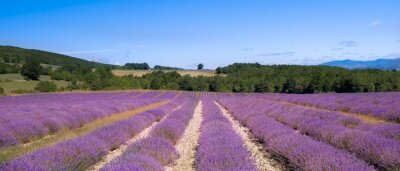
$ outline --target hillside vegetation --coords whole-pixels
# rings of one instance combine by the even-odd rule
[[[112,66],[114,65],[103,64],[89,61],[69,56],[55,53],[51,52],[44,51],[32,49],[27,49],[11,46],[0,46],[0,61],[4,61],[6,63],[21,63],[25,62],[28,58],[34,58],[40,62],[40,63],[45,64],[60,66],[77,65],[79,66],[93,68],[99,65],[103,65]]]
[[[263,65],[256,63],[235,63],[225,67],[217,68],[215,72],[207,70],[198,70],[194,71],[182,70],[172,67],[162,66],[156,65],[159,70],[151,70],[150,66],[146,63],[128,63],[123,66],[115,66],[95,63],[54,53],[6,46],[0,48],[2,62],[0,62],[0,73],[22,73],[26,79],[41,79],[39,78],[28,78],[29,76],[44,75],[49,75],[52,80],[65,81],[71,83],[65,88],[71,90],[75,89],[94,90],[127,89],[180,90],[193,91],[232,92],[251,93],[249,92],[268,93],[319,93],[336,92],[340,93],[349,92],[377,92],[400,91],[400,72],[395,70],[389,71],[373,69],[361,69],[351,70],[337,67],[325,66],[276,65]],[[31,67],[28,66],[31,57],[43,64],[53,65],[47,68],[41,67],[37,68],[39,64],[37,63]],[[26,72],[24,66],[31,69]],[[54,69],[54,65],[61,66]],[[18,66],[16,62],[21,62]],[[7,88],[4,84],[3,88]]]
[[[21,93],[34,92],[35,88],[40,82],[40,81],[26,80],[24,80],[24,77],[17,73],[11,73],[7,74],[0,74],[0,87],[4,88],[4,93],[10,94],[11,93]],[[51,77],[47,75],[40,75],[41,81],[53,81],[57,86],[57,88],[61,89],[65,88],[69,86],[70,82],[69,82],[62,80],[59,81],[55,80],[51,80]]]
[[[400,91],[400,72],[396,71],[369,70],[350,70],[336,67],[320,66],[275,65],[271,66],[256,64],[243,64],[237,63],[221,68],[217,68],[215,76],[198,76],[182,75],[175,71],[166,72],[160,71],[149,72],[141,76],[133,76],[131,75],[119,77],[115,76],[111,68],[103,67],[97,68],[96,71],[90,71],[77,77],[67,71],[63,71],[58,80],[64,79],[63,75],[70,80],[78,80],[82,82],[80,88],[86,88],[94,90],[111,89],[150,89],[157,90],[161,89],[166,90],[203,91],[224,92],[240,92],[279,93],[296,93],[347,92],[375,92]]]
[[[217,73],[223,73],[228,75],[227,79],[234,91],[245,92],[265,92],[288,93],[305,93],[328,92],[370,92],[393,91],[399,91],[400,87],[400,72],[396,71],[386,71],[374,69],[352,70],[337,67],[321,66],[277,65],[268,66],[257,64],[250,64],[236,63],[222,68],[217,68]]]

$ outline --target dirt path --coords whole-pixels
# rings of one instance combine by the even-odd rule
[[[164,101],[152,104],[142,107],[120,113],[115,114],[105,117],[100,118],[88,123],[81,127],[74,129],[63,130],[51,135],[46,136],[40,139],[33,141],[29,143],[0,149],[0,163],[16,158],[19,156],[47,147],[51,146],[63,141],[81,136],[94,130],[101,127],[106,126],[120,120],[123,120],[131,117],[137,114],[160,106],[169,103],[169,100]]]
[[[120,146],[116,149],[112,151],[110,151],[107,155],[102,158],[100,162],[97,163],[91,167],[86,170],[89,171],[97,171],[104,167],[105,166],[113,160],[117,158],[123,154],[127,149],[130,145],[144,138],[148,137],[153,128],[159,123],[163,121],[172,111],[165,116],[158,122],[155,122],[151,124],[148,128],[146,128],[138,134]],[[172,110],[174,111],[180,108],[183,105],[179,106]]]
[[[134,99],[141,96],[145,94],[145,92],[140,92],[140,93],[135,95],[129,98]]]
[[[228,111],[217,102],[215,102],[215,103],[220,109],[225,117],[228,119],[236,133],[241,137],[247,149],[250,153],[253,161],[258,169],[258,170],[263,171],[275,171],[282,170],[280,164],[272,159],[265,149],[263,148],[262,144],[256,142],[251,136],[249,132],[249,129],[243,126],[236,120],[233,117]]]
[[[362,121],[367,124],[370,124],[375,125],[373,124],[391,123],[389,121],[375,117],[372,116],[355,113],[339,111],[335,110],[331,110],[313,106],[308,105],[304,105],[293,102],[288,101],[276,100],[271,100],[274,101],[286,104],[294,105],[296,106],[314,110],[317,110],[331,112],[336,112],[343,115],[348,116],[350,116],[358,119]]]
[[[160,93],[155,96],[150,99],[155,99],[159,97],[164,94],[166,93],[163,91],[162,92],[158,92]]]
[[[189,121],[188,125],[179,141],[177,143],[175,147],[180,155],[180,157],[173,166],[169,166],[165,167],[165,170],[170,171],[194,171],[193,165],[195,160],[196,147],[199,146],[197,142],[200,135],[200,127],[202,119],[202,103],[200,100],[194,111],[194,113],[193,118]]]
[[[90,171],[97,171],[99,170],[107,164],[109,163],[116,158],[122,155],[126,150],[132,143],[136,142],[141,139],[144,138],[148,137],[150,132],[155,126],[159,122],[154,122],[151,126],[145,129],[141,132],[128,141],[124,144],[119,147],[115,150],[112,151],[103,158],[102,160],[92,167],[87,170]]]

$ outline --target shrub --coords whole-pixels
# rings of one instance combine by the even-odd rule
[[[4,90],[1,86],[0,88],[0,95],[3,95],[4,94]]]
[[[36,85],[35,90],[39,91],[40,92],[55,92],[57,89],[57,87],[55,83],[53,82],[46,81],[42,81],[40,82],[39,82],[37,86]]]

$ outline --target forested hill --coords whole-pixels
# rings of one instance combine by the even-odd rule
[[[227,78],[235,90],[240,92],[244,91],[251,92],[272,92],[295,93],[335,92],[370,92],[393,91],[400,91],[400,71],[388,71],[373,69],[361,69],[351,70],[337,67],[323,66],[311,66],[289,65],[274,65],[268,66],[255,63],[252,64],[236,63],[225,67],[217,68],[217,73],[222,73],[227,74]]]
[[[29,58],[36,58],[42,63],[63,66],[55,71],[46,70],[44,73],[42,69],[34,70],[42,75],[50,75],[53,80],[65,80],[74,83],[71,89],[90,89],[94,90],[111,89],[157,89],[199,91],[236,92],[281,93],[310,93],[333,92],[375,92],[400,91],[400,71],[392,70],[392,71],[373,69],[347,69],[338,67],[324,66],[278,65],[263,65],[256,63],[236,63],[220,68],[216,69],[217,75],[208,77],[198,76],[180,75],[177,71],[169,72],[156,71],[146,74],[140,77],[128,76],[118,77],[113,74],[112,67],[106,67],[107,65],[88,61],[59,54],[44,51],[24,49],[15,47],[5,46],[0,46],[0,73],[19,73],[25,70],[21,67],[7,64],[8,63],[22,63]],[[142,69],[146,70],[150,69],[147,63],[128,63],[121,68],[132,69]],[[177,69],[172,67],[157,66],[157,70]],[[92,70],[93,66],[97,70]]]
[[[11,46],[0,46],[0,61],[3,61],[7,63],[21,63],[25,61],[30,58],[33,58],[37,60],[41,63],[46,64],[62,66],[73,65],[77,65],[83,67],[87,67],[92,68],[97,66],[100,65],[113,66],[111,65],[98,63],[85,60],[65,55],[44,51],[32,49],[27,49]]]

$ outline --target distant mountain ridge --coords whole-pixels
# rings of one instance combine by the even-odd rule
[[[369,68],[374,69],[391,70],[393,69],[400,70],[400,58],[395,58],[393,59],[379,59],[371,61],[365,61],[345,60],[340,60],[332,61],[320,64],[321,65],[330,66],[334,66],[351,69],[367,69]]]

